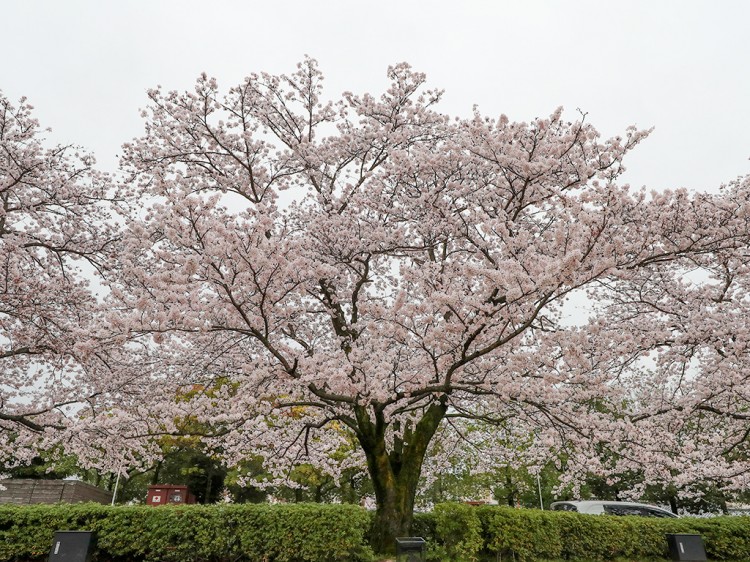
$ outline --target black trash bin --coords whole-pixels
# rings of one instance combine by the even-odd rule
[[[702,537],[697,534],[666,534],[669,548],[670,556],[673,561],[706,562],[707,558]]]
[[[95,548],[96,542],[96,532],[92,531],[55,531],[53,542],[49,555],[48,562],[89,562]]]
[[[397,562],[425,562],[425,549],[426,541],[421,537],[401,537],[396,539]]]

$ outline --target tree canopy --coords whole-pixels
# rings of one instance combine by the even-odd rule
[[[649,134],[631,127],[620,136],[604,140],[584,116],[567,122],[561,109],[527,123],[475,114],[455,119],[438,112],[441,91],[425,89],[425,77],[404,64],[389,68],[390,87],[380,96],[345,93],[336,102],[323,99],[323,77],[314,60],[306,58],[290,76],[253,75],[223,95],[216,81],[203,74],[191,92],[150,91],[143,136],[125,145],[116,199],[121,230],[105,267],[106,298],[88,329],[110,357],[75,421],[78,452],[93,459],[138,443],[139,454],[149,454],[149,437],[178,432],[188,419],[200,420],[204,438],[233,465],[256,453],[282,478],[296,465],[308,462],[334,474],[353,465],[367,466],[377,498],[376,545],[408,530],[418,481],[433,453],[463,444],[487,460],[513,454],[513,440],[531,441],[527,455],[563,451],[580,470],[608,470],[602,458],[616,458],[619,470],[646,465],[649,479],[674,479],[676,467],[716,474],[735,482],[747,471],[747,308],[748,179],[739,179],[714,194],[693,194],[680,190],[648,193],[619,183],[625,155]],[[19,406],[16,431],[29,430],[36,414]],[[581,294],[591,299],[591,313],[575,310]],[[45,405],[61,400],[53,388],[45,388]],[[76,303],[63,316],[82,320]],[[3,179],[4,194],[23,187]],[[41,263],[43,276],[60,265]],[[118,434],[117,448],[106,444]]]
[[[87,398],[107,390],[97,353],[99,345],[91,334],[99,303],[95,294],[96,280],[110,258],[116,231],[110,219],[107,177],[94,171],[94,158],[73,146],[46,147],[39,124],[32,116],[32,107],[23,98],[16,107],[0,92],[0,450],[12,453],[17,463],[34,459],[34,449],[24,445],[44,446],[59,438],[75,417],[75,411]]]

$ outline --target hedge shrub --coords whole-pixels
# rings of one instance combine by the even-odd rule
[[[440,538],[434,550],[437,557],[457,562],[476,562],[484,544],[482,533],[482,525],[476,508],[466,504],[436,504],[432,514],[435,521],[435,536]]]
[[[143,506],[122,506],[112,507],[93,504],[74,505],[0,506],[0,561],[31,562],[46,560],[55,530],[95,530],[98,536],[98,559],[119,562],[170,562],[174,561],[223,562],[243,560],[273,562],[325,562],[371,560],[372,554],[365,538],[371,519],[370,515],[358,506],[310,504],[270,505],[168,506],[155,508]]]
[[[556,518],[549,517],[542,511],[489,506],[476,509],[481,522],[483,530],[485,549],[493,553],[498,553],[502,555],[511,554],[517,559],[554,559],[562,557],[562,545],[561,530]]]
[[[34,562],[46,560],[55,530],[93,530],[98,532],[98,562],[340,562],[370,562],[374,555],[365,540],[373,520],[372,514],[357,506],[346,505],[296,504],[271,505],[261,504],[198,506],[104,506],[96,504],[72,505],[0,506],[0,562]],[[584,560],[591,561],[668,559],[666,533],[698,533],[703,537],[709,559],[713,561],[750,561],[750,517],[734,517],[663,519],[582,515],[568,512],[554,512],[491,506],[476,507],[453,503],[437,505],[432,513],[415,514],[412,535],[426,538],[429,559],[454,562],[473,562],[498,559],[523,561],[544,560]]]
[[[473,508],[480,523],[481,541],[481,555],[488,559],[536,560],[569,560],[610,561],[617,558],[630,560],[669,559],[666,533],[697,533],[703,537],[708,557],[712,560],[750,561],[750,517],[730,517],[663,519],[636,517],[596,516],[565,512],[556,512],[493,506]],[[435,529],[433,540],[438,546],[436,552],[447,552],[449,560],[474,560],[477,554],[474,519],[466,510],[469,506],[458,504],[438,505],[432,514],[420,516],[419,526],[424,529]]]

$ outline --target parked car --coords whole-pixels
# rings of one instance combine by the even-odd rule
[[[571,511],[586,514],[590,514],[601,515],[602,514],[624,516],[640,516],[651,517],[674,518],[679,516],[669,511],[652,505],[631,502],[593,500],[588,500],[586,501],[560,501],[551,503],[551,509],[558,511]]]

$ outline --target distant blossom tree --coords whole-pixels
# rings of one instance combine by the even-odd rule
[[[66,431],[77,416],[71,416],[87,399],[105,388],[91,358],[97,346],[92,346],[90,329],[98,304],[90,282],[101,270],[116,232],[108,220],[107,180],[93,170],[94,159],[72,146],[45,147],[39,124],[31,115],[32,107],[23,99],[16,106],[0,93],[0,454],[12,463],[28,462],[41,449],[48,447]]]
[[[750,334],[750,269],[750,248],[742,242],[735,247],[731,240],[741,240],[750,228],[750,178],[745,177],[724,186],[718,196],[699,196],[689,199],[685,193],[678,193],[673,206],[685,224],[681,244],[690,249],[676,266],[638,269],[616,283],[603,281],[591,297],[609,299],[605,329],[612,341],[648,341],[653,350],[649,361],[619,380],[631,390],[630,400],[642,406],[639,412],[630,412],[627,436],[614,448],[617,469],[644,473],[644,483],[676,487],[687,495],[712,486],[731,491],[745,491],[750,483]],[[699,249],[710,238],[717,246],[708,251]]]

